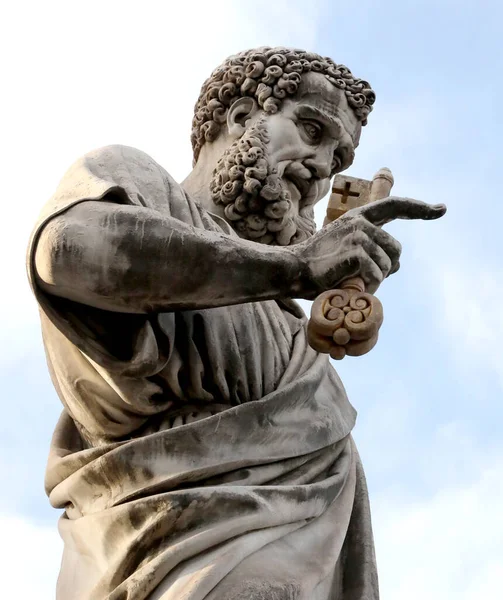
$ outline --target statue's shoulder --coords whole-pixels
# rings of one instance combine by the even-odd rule
[[[135,147],[119,144],[111,144],[91,150],[84,155],[84,157],[96,160],[108,160],[112,159],[133,160],[137,160],[149,162],[154,160],[151,156],[142,150]]]
[[[156,206],[177,192],[179,186],[164,168],[149,154],[137,148],[124,145],[115,144],[98,148],[90,151],[77,160],[64,177],[65,187],[71,186],[72,190],[82,187],[86,190],[87,198],[96,198],[100,193],[118,190],[127,198],[129,203]]]
[[[83,155],[77,162],[84,163],[88,166],[100,169],[114,171],[118,169],[125,168],[132,169],[132,173],[139,170],[158,171],[166,172],[164,168],[151,156],[145,152],[137,148],[124,145],[114,144],[95,149]]]
[[[159,209],[166,213],[168,204],[185,201],[180,187],[166,171],[148,153],[133,147],[115,144],[102,147],[89,151],[76,160],[65,172],[54,193],[43,206],[36,225],[36,230],[40,229],[45,222],[76,204],[88,200],[102,200],[109,199],[111,194],[121,198],[122,203]]]

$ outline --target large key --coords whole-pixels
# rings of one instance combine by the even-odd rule
[[[364,281],[359,277],[352,277],[342,283],[340,289],[330,290],[319,295],[313,303],[308,328],[308,341],[312,348],[322,353],[328,353],[334,359],[339,360],[347,356],[360,356],[370,351],[377,342],[380,327],[383,321],[383,308],[381,302],[371,294],[366,293]],[[377,172],[372,181],[337,175],[334,180],[324,225],[338,218],[349,210],[389,196],[394,182],[390,169],[384,168]]]

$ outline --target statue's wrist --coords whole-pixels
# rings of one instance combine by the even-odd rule
[[[289,280],[290,284],[289,297],[307,299],[312,298],[316,293],[315,287],[313,283],[310,269],[307,260],[301,252],[295,251],[298,249],[294,247],[294,248],[283,249],[292,256],[292,263],[290,269],[290,273]]]

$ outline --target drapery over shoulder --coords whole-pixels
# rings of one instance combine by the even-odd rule
[[[34,268],[34,253],[40,233],[47,222],[77,204],[90,200],[103,200],[152,209],[202,229],[222,232],[233,235],[232,229],[221,219],[204,211],[199,205],[191,200],[169,174],[148,155],[134,148],[116,145],[98,149],[85,155],[75,162],[65,174],[52,198],[45,205],[34,228],[28,245],[27,266],[29,280],[43,313],[50,319],[53,324],[79,348],[95,361],[115,370],[119,369],[133,376],[139,371],[144,373],[150,362],[153,370],[157,369],[160,359],[153,338],[149,319],[142,315],[123,315],[80,306],[76,303],[48,296],[36,284]],[[112,355],[99,336],[99,321],[104,317],[102,312],[106,312],[107,328],[112,330],[109,343],[113,344],[113,332],[120,330],[127,320],[126,330],[134,323],[135,339],[127,354],[123,347]]]

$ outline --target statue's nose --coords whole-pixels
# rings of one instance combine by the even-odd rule
[[[320,154],[320,155],[310,159],[306,159],[303,163],[312,173],[314,178],[320,179],[324,179],[330,177],[331,171],[331,166],[330,162],[326,156]]]

